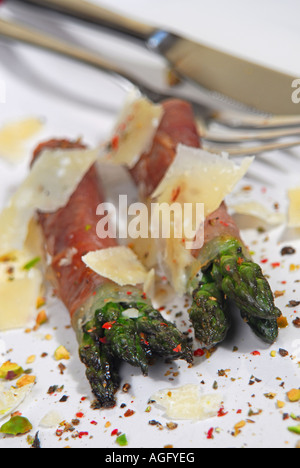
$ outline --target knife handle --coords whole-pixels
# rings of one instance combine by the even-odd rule
[[[26,3],[30,3],[66,14],[95,24],[106,25],[112,28],[140,39],[146,40],[156,29],[152,26],[128,17],[122,15],[100,6],[84,0],[25,0]]]
[[[121,69],[116,65],[98,55],[73,45],[60,40],[52,36],[49,36],[39,31],[24,26],[13,21],[0,18],[0,36],[19,41],[56,53],[96,67],[107,73],[120,75],[134,85],[134,79],[126,71]]]

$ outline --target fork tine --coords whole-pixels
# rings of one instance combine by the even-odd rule
[[[239,129],[280,129],[290,127],[300,127],[300,116],[294,115],[271,116],[267,116],[248,114],[242,114],[234,112],[226,111],[219,111],[211,114],[211,120],[230,128]]]
[[[254,141],[258,142],[271,141],[294,136],[300,136],[300,128],[295,128],[278,130],[256,131],[246,131],[239,133],[224,133],[212,131],[208,129],[203,125],[199,122],[199,131],[203,139],[210,142],[222,144],[230,144],[248,142]]]
[[[272,151],[289,149],[295,147],[300,146],[300,140],[291,142],[267,144],[255,146],[247,146],[243,147],[238,145],[235,145],[231,147],[224,147],[203,142],[202,147],[206,150],[212,153],[219,153],[223,151],[231,156],[257,155],[263,153]]]

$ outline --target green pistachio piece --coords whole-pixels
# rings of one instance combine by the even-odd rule
[[[32,429],[32,426],[28,419],[24,417],[20,416],[12,416],[10,420],[3,424],[0,429],[0,432],[6,434],[15,435],[24,434],[28,432]]]

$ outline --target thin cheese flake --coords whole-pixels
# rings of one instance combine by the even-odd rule
[[[202,394],[198,385],[193,384],[190,384],[177,388],[164,389],[151,396],[151,400],[154,400],[158,405],[164,409],[167,417],[173,420],[203,420],[217,416],[219,410],[222,405],[222,397],[218,394]]]
[[[2,419],[16,410],[26,397],[32,390],[34,384],[30,384],[23,386],[19,388],[12,387],[8,388],[5,384],[0,383],[0,419]]]
[[[270,225],[278,225],[283,224],[286,220],[286,216],[281,213],[273,212],[266,207],[262,204],[258,202],[251,201],[251,202],[240,203],[232,206],[232,210],[237,214],[251,216],[259,219],[265,222]],[[300,209],[299,212],[300,214]]]
[[[23,251],[14,251],[9,254],[0,257],[0,331],[27,327],[31,320],[35,320],[37,299],[41,294],[43,286],[43,282],[42,241],[38,227],[32,222],[29,228],[29,234],[24,247]],[[34,261],[32,268],[23,268],[31,263],[35,259],[40,261]]]
[[[47,212],[53,212],[66,205],[70,197],[77,187],[84,175],[88,170],[96,161],[98,157],[98,150],[46,150],[41,155],[33,166],[27,177],[12,197],[8,206],[4,209],[0,215],[0,255],[16,250],[22,250],[28,231],[28,226],[36,211]]]
[[[41,420],[39,424],[39,426],[48,429],[52,429],[58,426],[63,420],[64,419],[62,415],[58,412],[54,410],[52,410],[45,414],[44,416]]]
[[[171,222],[171,234],[169,238],[159,239],[160,264],[177,294],[182,295],[186,292],[186,285],[188,277],[188,269],[193,261],[193,257],[191,253],[191,247],[187,248],[187,241],[193,244],[193,239],[185,237],[185,233],[198,233],[200,243],[203,236],[200,229],[206,217],[218,209],[225,197],[230,194],[236,185],[245,174],[253,161],[253,157],[244,158],[240,165],[235,164],[226,154],[219,155],[209,153],[201,149],[193,148],[183,145],[179,145],[175,159],[159,185],[150,197],[161,206],[181,205],[181,219],[177,220],[175,214]],[[196,221],[198,217],[196,208],[200,203],[203,207],[202,216]],[[163,220],[169,223],[170,217],[163,215]],[[184,209],[188,205],[192,206],[190,210]],[[181,230],[182,237],[177,236]],[[197,245],[198,249],[202,245]]]
[[[43,126],[43,122],[39,119],[35,118],[28,118],[8,123],[3,126],[0,130],[0,157],[13,165],[22,161],[26,154],[26,145],[36,134],[40,132]]]
[[[137,162],[142,154],[150,149],[152,141],[163,114],[163,109],[161,105],[154,104],[146,98],[137,98],[135,93],[129,95],[121,112],[110,138],[108,159],[115,164],[124,165],[132,168]]]
[[[174,200],[178,203],[200,203],[204,204],[205,217],[214,212],[220,205],[226,196],[231,193],[233,189],[246,173],[254,160],[254,157],[245,157],[240,165],[235,164],[226,153],[219,155],[210,153],[205,150],[179,145],[175,159],[159,185],[151,197],[156,199],[161,203],[166,202],[171,204]]]
[[[143,284],[149,280],[149,273],[139,260],[135,253],[130,248],[123,246],[118,246],[106,249],[90,252],[82,258],[83,262],[91,269],[100,275],[111,280],[121,286],[131,285],[133,286]]]
[[[289,199],[288,221],[288,223],[289,227],[294,228],[300,227],[300,187],[295,187],[297,188],[290,189],[288,193]]]

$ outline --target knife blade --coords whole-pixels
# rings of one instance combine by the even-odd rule
[[[85,0],[22,0],[25,2],[52,9],[94,24],[104,25],[142,40],[146,48],[164,57],[174,71],[184,78],[198,84],[209,91],[225,96],[244,105],[262,112],[272,114],[281,114],[300,115],[300,103],[292,97],[295,93],[294,84],[299,77],[279,71],[228,53],[178,35],[170,31],[160,30],[149,24],[144,23],[99,6]]]

